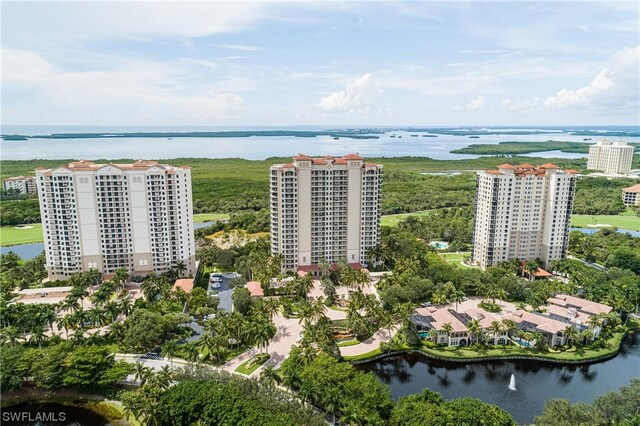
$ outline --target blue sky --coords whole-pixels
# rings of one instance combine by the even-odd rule
[[[640,13],[637,2],[334,2],[107,2],[8,2],[2,3],[2,120],[3,124],[82,125],[504,125],[635,125],[639,124]]]

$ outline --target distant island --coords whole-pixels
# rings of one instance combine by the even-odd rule
[[[4,140],[13,141],[23,141],[28,140],[28,137],[23,135],[20,135],[15,134],[11,135],[2,135],[2,139]]]
[[[131,137],[142,138],[189,138],[193,137],[214,138],[242,138],[255,136],[262,137],[292,137],[311,138],[321,136],[328,136],[334,138],[371,139],[378,139],[383,130],[367,129],[351,129],[347,130],[309,131],[283,130],[258,130],[236,131],[194,132],[133,132],[115,133],[111,132],[105,133],[57,133],[46,135],[35,135],[31,136],[23,135],[1,135],[3,140],[27,140],[31,138],[44,139],[77,139],[100,138],[127,138]]]
[[[553,132],[548,129],[519,130],[515,129],[483,128],[408,128],[407,131],[412,132],[427,132],[433,134],[460,136],[506,135],[510,135],[514,136],[521,135],[531,135],[555,133],[573,135],[603,137],[601,138],[612,137],[640,137],[640,131],[636,130],[587,130],[583,129],[573,130],[570,128],[562,129],[558,128]]]
[[[559,141],[548,140],[543,142],[529,142],[507,141],[496,144],[472,144],[466,147],[450,151],[451,153],[460,154],[489,155],[517,155],[537,152],[558,151],[569,153],[575,153],[588,154],[590,143],[586,142],[581,142]],[[629,145],[634,146],[637,150],[640,146],[640,143],[630,143]]]

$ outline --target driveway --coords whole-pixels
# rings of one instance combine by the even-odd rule
[[[219,298],[219,309],[224,311],[231,312],[233,307],[233,303],[232,298],[233,290],[230,286],[230,284],[233,279],[233,275],[225,272],[222,276],[222,280],[220,289],[216,290],[212,289],[210,284],[209,287],[209,293],[215,295]]]

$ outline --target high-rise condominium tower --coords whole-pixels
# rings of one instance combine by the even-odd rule
[[[590,146],[587,168],[591,170],[596,170],[611,174],[621,174],[625,175],[630,173],[634,151],[634,147],[626,144],[628,143],[621,141],[612,143],[604,139]]]
[[[178,167],[141,160],[131,164],[95,164],[89,161],[78,161],[53,169],[36,168],[36,175],[45,244],[47,266],[50,279],[66,279],[73,273],[95,269],[107,275],[122,267],[134,275],[165,272],[181,263],[186,267],[186,273],[193,273],[195,268],[195,247],[193,229],[191,175],[189,167]]]
[[[351,154],[340,157],[330,157],[314,158],[301,154],[292,158],[294,163],[274,165],[270,170],[271,241],[272,253],[283,255],[283,269],[290,270],[298,269],[312,271],[322,259],[334,264],[343,258],[350,264],[359,264],[367,262],[367,251],[378,244],[380,239],[380,206],[382,165],[365,163],[358,154]]]
[[[496,169],[479,172],[477,178],[473,251],[472,256],[473,262],[483,267],[489,266],[513,259],[528,260],[541,259],[548,268],[550,260],[565,258],[566,254],[577,172],[573,170],[561,170],[553,164],[546,164],[538,167],[528,164],[517,165],[503,164]]]

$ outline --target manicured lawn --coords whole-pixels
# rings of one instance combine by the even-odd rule
[[[386,215],[381,217],[381,226],[397,226],[399,222],[403,219],[407,218],[409,216],[421,216],[429,214],[429,211],[421,211],[423,212],[418,212],[402,214]]]
[[[469,256],[471,252],[462,252],[458,253],[454,252],[450,252],[448,253],[440,253],[440,256],[446,261],[451,264],[455,264],[456,265],[463,268],[473,268],[470,266],[468,266],[462,263],[462,260],[464,256]]]
[[[246,375],[250,375],[251,374],[268,360],[271,357],[267,357],[261,362],[257,362],[253,363],[250,367],[249,365],[253,360],[253,358],[252,358],[238,366],[235,371]]]
[[[354,340],[346,341],[338,343],[338,346],[341,347],[353,346],[358,344],[361,343],[361,342],[355,339]]]
[[[467,347],[428,348],[423,346],[420,350],[425,353],[440,357],[455,359],[470,359],[488,357],[532,356],[555,360],[580,361],[596,358],[607,355],[616,351],[619,347],[623,337],[624,333],[614,333],[604,348],[591,349],[589,348],[581,348],[559,352],[541,351],[523,348],[515,345],[495,347],[477,350]]]
[[[418,351],[441,358],[447,358],[453,360],[458,360],[488,358],[486,359],[514,356],[529,356],[561,361],[586,361],[611,354],[617,351],[620,346],[624,333],[619,332],[614,334],[607,342],[604,348],[591,349],[589,348],[573,348],[563,351],[540,351],[533,349],[528,349],[513,345],[485,348],[478,350],[468,347],[457,347],[429,348],[422,346]],[[372,358],[382,353],[379,348],[370,352],[355,356],[345,356],[344,359],[348,361],[358,361]],[[412,350],[408,347],[402,347],[393,350]]]
[[[38,223],[35,224],[17,225],[28,227],[29,228],[19,228],[15,226],[6,226],[0,227],[0,246],[6,246],[31,243],[43,242],[42,225]]]
[[[573,215],[571,219],[571,225],[574,227],[591,227],[587,225],[592,225],[596,224],[614,226],[620,228],[638,231],[640,231],[640,217],[634,216],[610,215]]]
[[[212,221],[223,220],[228,220],[229,218],[229,214],[223,213],[202,213],[198,214],[194,214],[193,219],[196,223]]]

